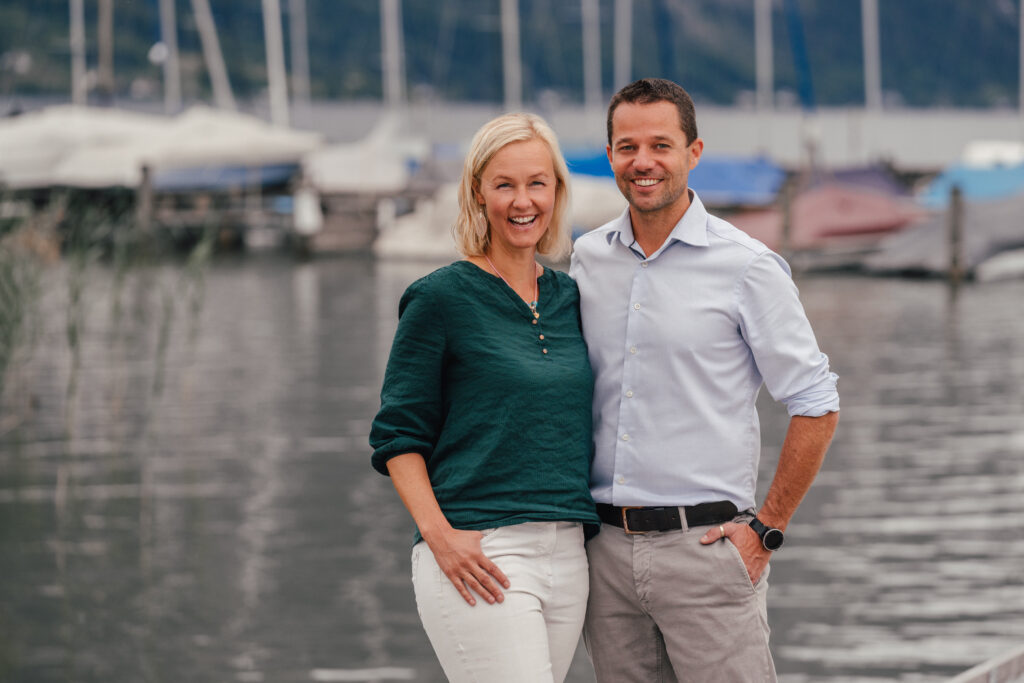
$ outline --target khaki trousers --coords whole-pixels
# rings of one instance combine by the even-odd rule
[[[766,613],[767,569],[756,585],[752,585],[737,549],[727,539],[703,546],[699,541],[709,527],[630,535],[615,526],[603,525],[600,533],[586,544],[590,570],[590,593],[583,637],[600,683],[676,683],[775,683],[776,677],[768,643],[769,633]]]

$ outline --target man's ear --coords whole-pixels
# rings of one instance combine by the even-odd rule
[[[689,166],[690,170],[694,169],[698,164],[703,151],[704,144],[702,138],[698,137],[691,146],[691,157]]]

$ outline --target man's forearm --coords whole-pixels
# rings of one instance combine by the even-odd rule
[[[764,523],[784,530],[816,477],[832,439],[839,417],[838,412],[832,412],[820,417],[795,416],[791,418],[788,430],[780,453],[779,462],[772,482],[758,516]]]

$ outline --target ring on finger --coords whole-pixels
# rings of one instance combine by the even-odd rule
[[[726,537],[726,533],[724,527],[724,525],[720,525],[719,528],[721,535],[721,539],[725,539]]]

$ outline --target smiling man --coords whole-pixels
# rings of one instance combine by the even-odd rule
[[[609,103],[607,153],[616,181],[629,206],[619,218],[577,239],[570,272],[580,287],[583,328],[594,376],[594,457],[590,487],[605,529],[587,544],[591,588],[584,636],[600,683],[684,681],[745,683],[777,680],[767,638],[766,594],[769,558],[782,547],[786,527],[821,466],[838,420],[837,378],[815,341],[786,262],[758,241],[708,213],[687,180],[703,154],[692,100],[682,87],[663,79],[643,79],[623,88]],[[755,401],[762,385],[787,407],[791,420],[774,477],[760,510],[754,501],[761,442]]]

